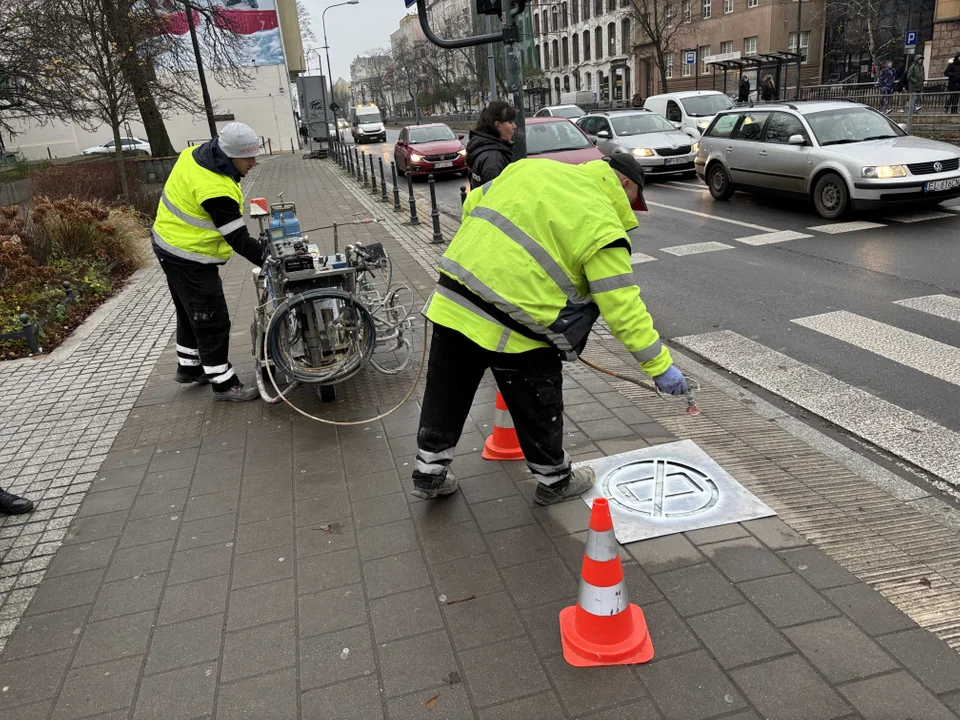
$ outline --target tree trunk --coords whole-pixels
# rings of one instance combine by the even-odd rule
[[[125,203],[130,204],[131,198],[126,170],[120,131],[120,122],[114,118],[111,123],[112,127],[115,146],[115,157],[117,164],[123,198]]]
[[[127,80],[130,84],[136,99],[142,122],[154,157],[169,157],[176,154],[164,124],[163,118],[151,92],[151,81],[155,79],[155,69],[150,62],[150,67],[138,68],[139,60],[135,54],[129,54],[123,68]]]

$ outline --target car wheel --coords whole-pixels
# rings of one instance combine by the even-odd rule
[[[818,180],[814,189],[813,198],[817,212],[823,218],[832,220],[840,217],[846,212],[849,206],[849,193],[845,181],[838,175],[834,173],[827,173]]]
[[[730,180],[729,175],[723,165],[717,162],[709,170],[707,176],[707,182],[712,197],[717,200],[727,200],[733,195],[734,191]]]

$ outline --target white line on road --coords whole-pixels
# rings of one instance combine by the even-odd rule
[[[738,242],[749,245],[757,246],[813,237],[812,235],[797,232],[795,231],[786,230],[776,232],[739,238],[734,239]]]
[[[796,324],[821,333],[955,385],[960,385],[960,349],[914,333],[846,311],[838,311],[791,320]]]
[[[658,259],[640,252],[636,252],[631,255],[631,265],[654,261]]]
[[[668,189],[681,190],[690,192],[694,192],[702,194],[710,192],[705,188],[698,188],[691,186],[685,186],[679,183],[673,182],[667,182],[663,183],[659,183],[655,186],[651,185],[650,187],[662,187]]]
[[[677,343],[805,409],[923,468],[954,485],[960,485],[960,434],[852,386],[734,332],[721,331],[675,339]]]
[[[896,304],[960,323],[960,298],[941,294],[894,301]]]
[[[830,234],[838,234],[885,227],[883,224],[864,221],[851,221],[853,222],[835,223],[825,225],[809,227],[808,230]]]
[[[677,256],[682,256],[729,249],[733,249],[733,246],[718,242],[703,242],[663,248],[661,248],[661,251]]]
[[[697,216],[708,219],[735,225],[751,228],[765,232],[778,232],[777,229],[725,218],[710,214],[673,206],[650,201],[646,201],[646,205],[654,207],[658,207],[683,213]]]
[[[952,212],[928,211],[887,217],[884,220],[893,222],[910,224],[920,222],[945,218],[953,218],[957,215]]]

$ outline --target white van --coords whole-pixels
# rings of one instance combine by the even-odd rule
[[[596,102],[592,91],[575,91],[562,93],[560,99],[560,105],[573,105],[580,106],[592,104]]]
[[[378,107],[372,103],[351,107],[351,133],[355,143],[361,143],[369,141],[376,142],[386,142],[386,130]]]
[[[709,90],[669,93],[648,97],[644,104],[644,108],[660,114],[678,129],[694,139],[698,139],[710,124],[718,112],[736,107],[733,101],[722,92]]]

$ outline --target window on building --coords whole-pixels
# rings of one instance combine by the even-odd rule
[[[733,41],[723,41],[720,46],[720,53],[724,54],[733,53]]]
[[[571,0],[571,22],[576,25],[579,21],[579,0]]]
[[[712,15],[712,0],[702,0],[702,19],[709,19]]]
[[[585,21],[590,19],[591,15],[591,0],[583,0],[583,5],[582,20]]]
[[[633,4],[633,0],[620,0],[620,7],[623,8],[629,7]]]
[[[759,2],[759,0],[747,0],[747,7],[749,8],[753,8],[758,6]]]
[[[665,58],[664,70],[666,79],[673,79],[673,54],[668,54]]]
[[[699,50],[701,66],[701,74],[709,74],[710,69],[706,63],[705,59],[712,54],[712,45],[703,45],[705,46],[700,46]]]
[[[553,40],[552,43],[552,66],[556,68],[560,66],[559,44],[558,40]]]
[[[554,80],[555,95],[556,94],[555,101],[558,105],[560,103],[561,89],[561,82],[559,77],[555,77]]]
[[[790,52],[799,52],[802,57],[802,62],[806,64],[808,57],[808,53],[809,31],[804,31],[800,33],[800,47],[799,51],[797,49],[797,33],[794,32],[790,33],[789,38],[788,49]]]
[[[734,0],[724,0],[724,14],[732,13],[734,10]]]
[[[577,91],[581,90],[581,79],[579,71],[575,70],[573,73],[574,81],[574,89]]]
[[[568,2],[563,2],[561,6],[561,19],[562,27],[567,28],[569,19],[568,10]]]
[[[685,62],[685,59],[681,53],[682,67],[682,72],[681,70],[682,77],[691,77],[691,71],[692,65]]]
[[[744,38],[744,56],[755,55],[757,52],[757,36],[750,37]]]
[[[570,77],[565,75],[563,79],[563,86],[564,92],[570,92]]]
[[[553,6],[551,14],[551,27],[553,32],[557,32],[559,27],[559,16],[557,6]]]
[[[534,24],[534,35],[539,37],[540,33],[540,18],[539,14],[534,14],[533,20]]]
[[[675,11],[674,7],[671,3],[665,10],[666,14],[666,27],[673,27],[675,20]]]
[[[632,40],[631,27],[631,22],[629,18],[624,18],[621,22],[621,54],[625,55],[630,53],[633,39]]]
[[[609,13],[615,12],[616,8],[616,0],[607,0],[607,12],[611,12]]]
[[[543,69],[544,67],[541,56],[541,49],[539,45],[535,45],[535,55],[536,67]]]
[[[561,42],[562,54],[562,65],[567,67],[570,63],[569,56],[569,49],[568,38],[564,37]]]
[[[935,10],[935,20],[939,21],[942,20],[954,19],[960,16],[960,0],[940,0],[936,3]]]
[[[612,57],[617,54],[616,35],[616,25],[612,22],[608,24],[607,29],[608,47],[607,54]]]
[[[583,32],[583,58],[585,62],[591,60],[591,38],[590,31],[588,30]]]
[[[593,91],[592,76],[590,72],[586,72],[584,78],[584,89],[588,91]]]
[[[602,59],[603,55],[603,40],[602,27],[597,27],[595,31],[595,43],[596,59],[598,60]]]
[[[683,0],[683,22],[690,22],[692,17],[692,0]]]
[[[571,39],[572,39],[572,60],[575,65],[579,64],[580,60],[579,47],[579,34],[574,34]]]
[[[603,13],[603,0],[594,0],[594,15],[599,18]]]

